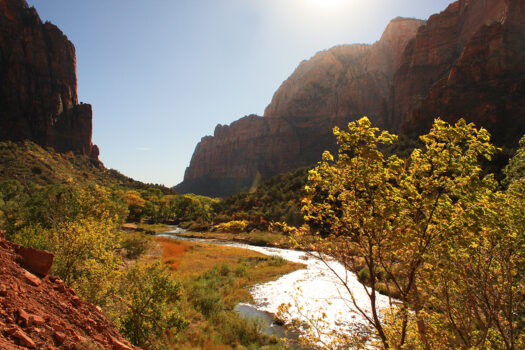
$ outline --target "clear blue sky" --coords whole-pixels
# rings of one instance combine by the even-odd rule
[[[93,141],[101,148],[101,159],[106,165],[138,180],[172,186],[181,181],[194,149],[201,137],[212,134],[217,123],[225,124],[252,113],[261,115],[276,90],[302,60],[310,58],[315,52],[345,43],[371,43],[377,40],[390,19],[399,16],[422,18],[444,10],[451,0],[84,0],[28,0],[29,4],[36,7],[42,19],[57,24],[76,46],[79,100],[93,105],[94,119]]]

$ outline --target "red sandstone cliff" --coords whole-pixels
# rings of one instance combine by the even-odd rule
[[[196,148],[182,184],[176,188],[180,191],[222,196],[255,185],[260,179],[316,162],[323,150],[336,147],[331,129],[336,125],[343,125],[364,115],[381,125],[393,75],[398,66],[401,55],[408,41],[413,38],[422,21],[413,19],[396,18],[387,27],[380,40],[372,45],[343,45],[318,53],[308,61],[303,61],[294,72],[282,85],[275,94],[263,117],[253,116],[244,117],[228,126],[218,125],[213,136],[204,137]]]
[[[392,21],[379,41],[373,45],[343,45],[317,54],[308,61],[303,61],[275,94],[263,117],[245,117],[229,126],[218,126],[214,136],[204,138],[197,147],[185,175],[184,182],[177,187],[180,191],[217,195],[224,195],[248,188],[255,180],[316,162],[324,149],[333,149],[335,143],[330,131],[334,125],[343,125],[364,115],[368,116],[375,125],[400,133],[415,135],[427,133],[435,116],[452,122],[462,117],[492,131],[497,144],[514,144],[525,131],[525,5],[523,0],[460,0],[449,5],[447,9],[424,22],[399,18]]]
[[[460,41],[460,49],[454,49],[454,55],[445,61],[440,62],[444,72],[430,86],[426,85],[421,91],[428,91],[422,100],[416,102],[405,115],[397,113],[396,118],[402,123],[403,131],[410,134],[419,134],[429,129],[434,117],[438,116],[452,123],[460,118],[464,118],[488,129],[498,144],[515,144],[525,131],[525,1],[483,1],[473,2],[461,1],[450,6],[445,13],[439,16],[454,18],[455,27],[452,35]],[[404,71],[395,77],[401,81],[401,87],[407,81],[417,80],[421,82],[420,76],[427,75],[437,67],[427,62],[418,67],[425,72],[415,76]],[[404,57],[405,63],[412,61],[421,55],[429,57],[431,49],[427,49],[417,55],[408,49]],[[433,41],[432,32],[424,28],[417,36],[415,42]],[[405,92],[395,101],[400,104],[409,94]],[[435,21],[431,19],[434,26],[443,25],[438,15]],[[479,19],[473,22],[472,18]]]
[[[0,231],[0,349],[8,350],[23,349],[94,349],[129,350],[138,349],[127,342],[118,332],[115,327],[97,307],[80,299],[71,288],[67,287],[59,278],[47,275],[53,260],[53,255],[46,252],[19,246],[3,239]]]
[[[34,8],[29,8],[25,0],[0,0],[0,141],[5,140],[17,141],[27,139],[31,140],[45,147],[50,146],[59,152],[72,151],[98,159],[98,148],[92,145],[92,113],[90,104],[78,104],[77,89],[75,47],[57,27],[50,23],[43,23]]]

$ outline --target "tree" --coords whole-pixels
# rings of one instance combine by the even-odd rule
[[[492,176],[481,177],[480,158],[490,159],[496,148],[490,144],[488,132],[462,120],[453,125],[436,120],[430,133],[421,137],[424,147],[413,151],[409,158],[402,160],[396,156],[386,158],[380,150],[396,141],[396,136],[372,127],[367,117],[348,124],[348,132],[334,129],[339,148],[337,160],[328,152],[323,153],[323,161],[310,172],[303,212],[317,239],[311,248],[319,252],[319,258],[335,257],[349,270],[356,272],[365,267],[368,274],[366,292],[369,298],[371,313],[367,313],[355,300],[349,287],[348,293],[356,308],[373,328],[384,349],[415,346],[427,349],[443,347],[443,341],[451,346],[483,346],[500,342],[508,348],[516,348],[516,306],[518,287],[515,270],[520,258],[516,254],[515,229],[499,224],[498,216],[508,207],[508,215],[515,215],[515,199],[505,206],[501,203],[509,200],[505,194],[499,192]],[[376,302],[378,291],[399,297],[400,303],[391,303],[391,309],[381,318]],[[474,303],[467,304],[475,290],[483,289],[486,295],[497,280],[502,286],[498,296]],[[494,266],[483,262],[496,256],[499,263]],[[489,279],[485,285],[478,284],[481,275]],[[466,307],[468,311],[465,317],[458,317]],[[478,317],[478,313],[493,313],[486,317]],[[478,269],[480,276],[473,274],[472,269]],[[508,241],[501,238],[510,235]],[[344,276],[339,276],[344,284]]]
[[[89,301],[103,306],[118,274],[119,259],[115,252],[119,239],[119,228],[127,214],[127,209],[124,201],[118,193],[107,188],[95,185],[90,186],[51,185],[42,187],[0,186],[6,194],[3,198],[20,198],[17,211],[11,211],[10,206],[5,208],[10,212],[9,221],[15,223],[8,225],[8,238],[16,243],[53,252],[55,256],[52,272],[76,289],[82,297]],[[11,191],[15,188],[19,191],[15,194]]]
[[[140,221],[145,213],[145,206],[146,202],[141,196],[139,192],[132,190],[125,193],[124,197],[128,205],[129,211],[129,220]]]
[[[188,323],[179,313],[179,302],[181,298],[182,288],[180,284],[172,278],[166,266],[157,262],[152,264],[138,263],[132,266],[123,279],[119,289],[119,293],[115,297],[118,303],[116,307],[118,311],[115,317],[116,322],[120,325],[121,332],[135,345],[163,349],[170,341],[170,337],[186,327]]]

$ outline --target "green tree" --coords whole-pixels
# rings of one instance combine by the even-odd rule
[[[168,345],[175,334],[186,327],[188,323],[179,313],[179,303],[182,291],[180,283],[174,280],[166,266],[157,262],[152,264],[137,263],[128,271],[123,279],[116,297],[118,303],[115,319],[120,326],[121,331],[134,345],[163,349]]]
[[[0,227],[4,229],[9,233],[14,231],[24,224],[20,214],[24,210],[23,207],[29,198],[20,182],[15,180],[10,180],[8,181],[0,182]]]
[[[83,298],[103,306],[113,286],[115,280],[118,276],[118,256],[114,253],[120,241],[118,229],[127,215],[126,205],[119,193],[98,185],[88,186],[53,185],[41,187],[27,187],[9,185],[6,192],[10,198],[20,199],[17,212],[11,212],[9,216],[15,224],[8,227],[8,238],[17,243],[53,252],[55,256],[52,272],[76,289]],[[18,189],[17,195],[13,195],[12,189]]]
[[[437,119],[430,133],[421,137],[424,147],[413,151],[408,159],[402,160],[396,156],[385,157],[380,149],[393,143],[398,137],[372,127],[367,117],[348,124],[349,132],[334,129],[339,147],[337,160],[328,152],[323,153],[323,160],[310,174],[303,210],[306,220],[318,238],[313,246],[323,257],[334,256],[350,270],[358,272],[364,263],[368,273],[366,293],[369,297],[371,313],[367,313],[354,299],[350,288],[349,294],[357,309],[375,330],[383,348],[402,348],[414,346],[427,349],[443,347],[443,341],[450,346],[471,347],[502,344],[509,349],[515,348],[518,332],[515,314],[520,287],[516,272],[521,258],[517,252],[516,230],[523,230],[522,221],[517,223],[516,199],[499,192],[492,176],[482,177],[479,159],[490,158],[496,149],[489,142],[489,133],[461,120],[453,126]],[[401,304],[391,305],[390,317],[381,317],[376,303],[378,290],[400,297]],[[495,296],[467,303],[476,292],[486,296],[494,292]],[[500,215],[515,217],[509,220],[515,228],[499,222]],[[486,264],[487,259],[498,263]]]

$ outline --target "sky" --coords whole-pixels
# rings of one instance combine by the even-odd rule
[[[213,134],[216,124],[228,124],[246,115],[253,114],[262,115],[273,94],[301,61],[335,45],[357,43],[372,43],[378,40],[389,21],[398,16],[424,19],[445,9],[450,0],[121,0],[28,0],[29,5],[34,6],[44,21],[50,21],[58,26],[76,46],[79,101],[93,105],[93,140],[101,149],[101,159],[105,165],[137,180],[173,186],[181,182],[196,145],[202,137]]]

